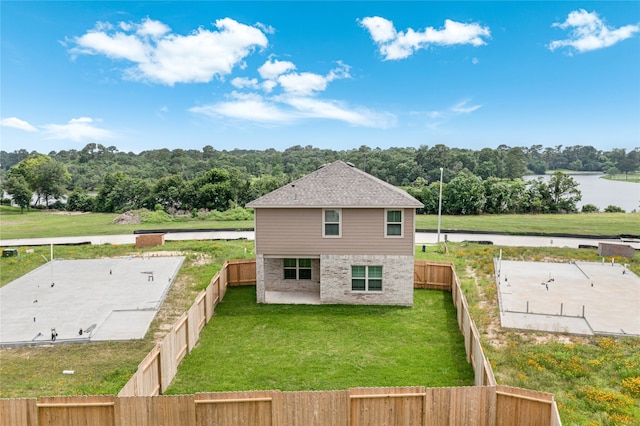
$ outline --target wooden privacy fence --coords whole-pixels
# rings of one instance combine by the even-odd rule
[[[420,260],[414,260],[414,288],[421,289],[430,289],[451,291],[453,280],[452,278],[455,273],[453,266],[449,263],[436,262]]]
[[[484,355],[480,340],[480,335],[470,316],[467,302],[463,292],[453,264],[449,263],[415,260],[414,265],[414,288],[422,288],[443,290],[452,292],[453,303],[457,312],[457,321],[464,338],[467,360],[472,366],[474,373],[474,384],[478,386],[489,385],[496,385],[496,381],[490,364]]]
[[[346,390],[285,392],[267,391],[199,393],[194,395],[141,397],[92,396],[88,397],[43,397],[39,399],[0,399],[0,426],[14,426],[59,425],[130,426],[176,425],[185,426],[216,425],[276,426],[293,425],[317,426],[428,425],[449,425],[506,426],[523,424],[556,426],[553,396],[549,394],[501,386],[437,388],[412,387],[392,388],[358,388]]]
[[[213,316],[216,306],[223,298],[228,286],[254,285],[256,281],[255,259],[227,261],[205,290],[198,294],[191,308],[180,317],[162,341],[156,345],[140,364],[136,372],[117,396],[42,397],[38,399],[0,399],[0,426],[61,425],[223,425],[375,425],[379,424],[418,425],[507,425],[520,424],[548,426],[561,426],[556,403],[550,394],[497,385],[491,367],[482,350],[478,331],[468,312],[468,305],[453,265],[449,263],[414,261],[414,287],[451,291],[457,312],[457,321],[463,335],[467,357],[474,370],[474,387],[430,388],[419,387],[401,388],[362,388],[339,391],[280,392],[274,391],[206,393],[178,396],[161,396],[176,375],[179,364],[197,343],[201,331]]]
[[[255,259],[233,260],[225,262],[221,270],[211,280],[207,288],[197,295],[193,305],[176,322],[164,339],[156,345],[140,364],[137,371],[119,393],[118,396],[149,396],[158,395],[166,390],[176,374],[179,365],[182,360],[195,346],[204,327],[212,318],[217,305],[224,297],[227,287],[231,285],[246,285],[255,284]]]

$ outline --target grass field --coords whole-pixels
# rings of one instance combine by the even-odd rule
[[[120,215],[108,213],[87,213],[51,212],[35,209],[21,215],[19,208],[0,206],[0,239],[33,238],[69,236],[104,235],[132,234],[134,230],[165,229],[176,229],[223,228],[227,229],[250,228],[254,226],[253,220],[239,221],[215,221],[209,220],[179,221],[163,223],[114,224],[113,220]]]
[[[0,239],[96,235],[132,234],[134,230],[155,229],[208,229],[217,228],[234,229],[253,228],[254,224],[252,220],[234,221],[216,221],[202,220],[161,223],[145,223],[134,225],[120,225],[112,223],[117,214],[96,213],[72,214],[64,212],[31,211],[21,215],[19,209],[2,206],[0,210]],[[441,228],[443,232],[455,230],[505,232],[510,234],[537,233],[545,235],[561,233],[600,235],[640,234],[640,213],[593,213],[595,214],[545,215],[490,215],[468,216],[441,216]],[[437,215],[416,215],[416,229],[436,230],[438,221]]]
[[[579,234],[611,236],[625,234],[640,235],[640,213],[595,213],[588,214],[502,215],[454,216],[441,216],[441,230],[465,230],[495,232],[503,232],[511,234],[536,233],[542,235],[561,234]],[[416,229],[437,229],[437,215],[416,215]]]
[[[463,339],[458,329],[450,293],[430,290],[415,290],[414,307],[331,305],[314,306],[296,305],[257,305],[254,286],[231,288],[216,310],[215,320],[203,331],[199,344],[183,361],[168,393],[175,394],[216,391],[280,389],[284,391],[345,389],[353,387],[402,386],[464,386],[473,384],[473,371],[466,361]]]
[[[626,174],[607,175],[603,176],[604,179],[620,181],[633,182],[639,182],[640,184],[640,173],[629,173],[628,175]]]

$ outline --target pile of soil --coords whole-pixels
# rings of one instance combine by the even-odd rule
[[[140,215],[133,211],[126,211],[114,219],[112,223],[117,224],[138,224],[142,222]]]

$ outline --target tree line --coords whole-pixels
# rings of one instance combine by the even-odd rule
[[[357,149],[338,151],[298,145],[281,152],[273,149],[219,151],[208,145],[201,150],[163,149],[144,151],[139,154],[120,152],[116,148],[90,143],[81,150],[51,151],[48,155],[20,150],[9,153],[0,150],[1,178],[2,186],[18,205],[28,207],[35,193],[35,205],[49,206],[50,202],[67,195],[66,209],[87,211],[116,212],[140,208],[154,209],[159,206],[167,211],[202,209],[223,210],[244,204],[316,169],[321,165],[339,159],[350,162],[369,173],[396,186],[406,187],[409,192],[425,204],[425,212],[433,213],[433,191],[439,188],[440,168],[443,169],[443,202],[446,214],[460,214],[575,211],[576,194],[537,180],[525,184],[521,179],[526,173],[542,174],[547,170],[560,168],[579,171],[600,171],[612,174],[632,172],[640,167],[640,148],[629,151],[620,148],[605,152],[586,146],[544,148],[539,144],[528,148],[502,146],[477,150],[450,148],[444,145],[381,149],[362,146]],[[568,176],[559,174],[558,182],[571,188],[572,182]]]

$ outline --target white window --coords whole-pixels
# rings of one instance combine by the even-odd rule
[[[403,237],[403,225],[402,210],[396,210],[387,209],[385,212],[385,237]]]
[[[382,266],[360,266],[352,265],[352,291],[361,291],[378,292],[382,291]]]
[[[311,280],[311,259],[284,258],[284,279],[303,280]]]
[[[323,237],[335,237],[333,238],[341,237],[341,219],[342,217],[340,209],[323,209]]]

